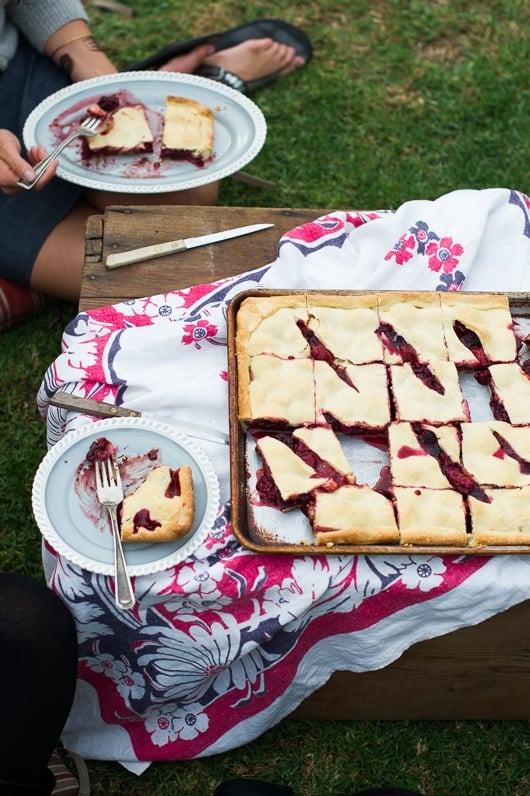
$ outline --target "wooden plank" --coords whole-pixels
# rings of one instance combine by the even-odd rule
[[[528,631],[530,624],[530,601],[525,601],[475,626],[460,629],[451,633],[413,645],[397,661],[378,671],[357,673],[335,672],[327,684],[306,699],[290,717],[297,719],[416,720],[515,720],[530,718],[530,645]],[[334,654],[330,639],[330,655]]]
[[[91,217],[87,225],[86,251],[79,306],[80,311],[108,305],[129,299],[157,294],[198,284],[211,282],[269,264],[276,259],[278,241],[282,234],[301,224],[311,221],[328,211],[320,209],[257,208],[186,206],[162,206],[112,207],[106,209],[104,216]],[[113,270],[106,269],[105,260],[108,254],[184,237],[191,237],[258,222],[273,223],[275,227],[251,235]]]

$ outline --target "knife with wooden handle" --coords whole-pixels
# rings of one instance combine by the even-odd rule
[[[65,392],[56,392],[49,400],[49,404],[69,411],[73,411],[101,418],[124,417],[143,417],[142,412],[121,406],[117,406],[101,401],[85,398]],[[219,430],[210,428],[187,421],[168,418],[158,417],[160,421],[168,424],[188,436],[225,445],[229,445],[229,435]]]
[[[189,249],[214,243],[249,234],[273,227],[275,224],[254,224],[210,234],[141,247],[130,251],[108,255],[106,261],[106,268],[112,269],[139,262],[185,251]]]
[[[89,415],[102,418],[117,417],[141,417],[141,412],[100,401],[85,398],[65,392],[57,392],[50,398],[49,403],[54,406],[68,410],[72,410]]]

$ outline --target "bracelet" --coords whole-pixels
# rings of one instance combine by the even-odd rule
[[[77,41],[85,40],[93,38],[93,34],[90,33],[78,35],[67,40],[56,47],[52,52],[49,57],[53,60],[54,57],[59,50]]]

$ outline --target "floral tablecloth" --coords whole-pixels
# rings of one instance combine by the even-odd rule
[[[221,509],[206,540],[190,558],[170,569],[134,579],[138,603],[132,612],[115,610],[112,578],[86,571],[45,546],[43,556],[47,580],[74,613],[80,638],[79,688],[63,739],[67,747],[90,759],[113,759],[139,773],[152,761],[188,759],[222,752],[252,740],[291,712],[337,670],[364,671],[385,667],[415,642],[479,622],[530,597],[530,556],[317,556],[257,555],[239,545],[230,530],[228,447],[212,442],[199,442],[217,470],[221,489]],[[336,212],[290,231],[279,240],[277,260],[241,276],[78,314],[64,331],[62,351],[46,372],[38,396],[38,406],[47,423],[49,445],[94,419],[47,405],[57,389],[131,407],[156,418],[192,421],[227,432],[226,306],[230,298],[246,288],[478,290],[525,291],[530,288],[530,199],[520,192],[505,189],[455,191],[434,201],[410,201],[394,211]]]

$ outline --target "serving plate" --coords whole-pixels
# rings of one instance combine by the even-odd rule
[[[276,508],[265,505],[257,493],[256,483],[262,464],[257,452],[252,434],[239,422],[238,399],[238,355],[236,341],[238,311],[246,298],[256,296],[261,298],[313,294],[335,296],[367,295],[367,291],[280,290],[251,289],[240,293],[232,299],[228,307],[227,318],[228,372],[231,467],[230,479],[233,532],[240,543],[254,552],[303,555],[371,555],[375,554],[440,555],[471,555],[530,554],[530,544],[472,546],[449,544],[444,545],[351,543],[329,545],[316,545],[309,522],[301,510],[281,512]],[[358,483],[365,483],[373,488],[389,465],[388,453],[377,440],[373,444],[361,434],[351,438],[344,436],[343,449],[357,476]],[[473,422],[490,419],[489,401],[471,374],[461,385],[466,399],[472,406]],[[508,293],[511,314],[530,330],[530,304],[527,293]]]
[[[86,114],[86,108],[106,94],[118,94],[123,102],[144,105],[155,138],[154,153],[84,158],[82,143],[79,139],[64,150],[59,159],[57,175],[70,182],[92,189],[130,193],[165,193],[194,188],[225,178],[240,170],[258,155],[266,139],[266,122],[261,110],[246,96],[223,84],[195,75],[166,72],[125,72],[99,77],[73,84],[47,97],[31,112],[24,125],[23,136],[26,147],[39,144],[49,151],[73,129]],[[193,99],[210,108],[214,114],[214,151],[212,159],[202,167],[186,162],[179,162],[160,158],[160,142],[166,98],[169,94]]]
[[[91,490],[80,490],[80,471],[92,442],[102,436],[108,438],[117,448],[117,463],[144,456],[153,450],[159,451],[159,461],[174,469],[187,464],[192,468],[195,495],[195,522],[189,534],[170,543],[150,544],[133,543],[124,545],[125,555],[130,574],[134,576],[152,574],[176,565],[192,554],[202,543],[213,526],[219,505],[219,486],[217,476],[211,462],[199,446],[171,426],[152,419],[141,418],[110,418],[69,433],[52,448],[43,459],[35,475],[32,492],[32,502],[34,517],[43,536],[57,552],[87,570],[106,575],[114,574],[112,534],[105,511],[97,502],[94,484]],[[127,479],[122,473],[125,494],[128,486]]]

